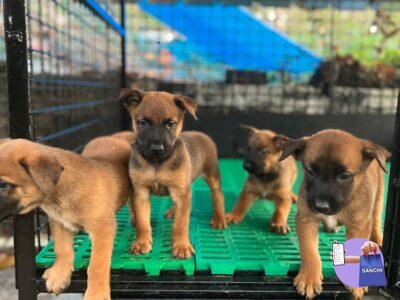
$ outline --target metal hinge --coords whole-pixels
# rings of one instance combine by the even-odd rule
[[[21,43],[23,40],[23,35],[21,31],[11,31],[7,32],[7,38],[12,41]]]

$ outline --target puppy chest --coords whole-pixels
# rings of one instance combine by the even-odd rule
[[[328,231],[332,231],[332,232],[336,231],[336,229],[340,224],[340,223],[337,216],[323,216],[322,219],[322,223],[323,221],[324,225]]]
[[[71,214],[67,213],[63,213],[60,208],[49,205],[47,206],[43,206],[41,207],[44,212],[48,215],[48,217],[54,221],[59,223],[64,227],[69,230],[73,232],[75,232],[79,231],[81,226],[79,226],[78,222],[76,217],[75,217]]]

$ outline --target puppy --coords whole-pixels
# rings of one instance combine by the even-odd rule
[[[247,211],[258,197],[271,199],[275,202],[276,208],[273,216],[270,222],[270,230],[277,233],[284,234],[288,233],[290,229],[287,223],[287,219],[290,211],[292,201],[297,201],[297,196],[293,194],[292,189],[293,184],[297,176],[297,167],[294,159],[290,158],[279,163],[283,144],[288,138],[269,130],[260,130],[247,125],[241,125],[241,127],[249,131],[249,136],[248,145],[243,166],[250,174],[241,193],[238,201],[232,212],[226,215],[227,223],[239,223],[244,217]]]
[[[304,170],[304,178],[300,187],[298,208],[296,219],[296,230],[298,235],[301,264],[300,270],[294,281],[298,292],[310,299],[322,292],[322,279],[321,261],[318,251],[318,226],[320,222],[324,222],[326,226],[334,228],[341,225],[346,226],[346,239],[359,238],[366,238],[382,245],[381,216],[383,202],[385,162],[389,154],[384,148],[369,141],[360,139],[346,132],[338,130],[325,130],[308,137],[288,141],[284,144],[281,161],[291,155],[302,162]],[[367,290],[362,288],[352,289],[352,294],[355,299],[360,299]]]
[[[116,225],[115,214],[126,202],[130,188],[130,182],[128,174],[128,164],[131,148],[127,140],[119,137],[108,136],[95,139],[86,146],[81,155],[72,152],[34,143],[24,139],[10,140],[0,143],[0,220],[9,215],[25,214],[39,207],[48,215],[52,234],[54,240],[55,262],[53,266],[45,271],[43,277],[46,281],[47,291],[59,294],[69,286],[71,276],[74,269],[73,263],[74,259],[73,241],[74,233],[81,229],[85,230],[90,236],[92,243],[92,252],[88,272],[88,283],[84,299],[110,299],[110,266]]]
[[[131,248],[131,252],[138,255],[149,252],[152,248],[152,230],[150,224],[150,194],[163,195],[170,195],[174,203],[173,207],[167,212],[166,217],[175,216],[172,235],[172,255],[179,258],[188,258],[195,252],[189,240],[189,222],[191,203],[191,182],[202,175],[211,189],[214,212],[211,222],[211,227],[221,229],[226,227],[224,212],[224,199],[221,190],[220,177],[217,162],[217,150],[213,141],[206,135],[199,132],[185,132],[181,134],[184,115],[188,111],[194,118],[197,106],[193,99],[164,92],[145,92],[130,89],[124,91],[119,99],[127,109],[131,116],[134,130],[137,135],[136,140],[132,147],[129,171],[134,190],[133,197],[137,233],[137,237]]]

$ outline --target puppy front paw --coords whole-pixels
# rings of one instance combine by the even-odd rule
[[[313,271],[309,273],[301,272],[295,277],[294,282],[294,286],[296,286],[297,292],[301,295],[306,297],[306,299],[312,299],[314,298],[322,292],[322,275],[318,272],[314,272],[314,269]]]
[[[290,228],[288,224],[285,222],[278,222],[280,221],[274,222],[272,221],[270,224],[270,231],[273,232],[280,234],[286,234],[290,232]]]
[[[190,243],[189,241],[177,241],[173,243],[172,248],[172,255],[177,258],[182,259],[186,259],[191,257],[194,252],[195,252],[193,247]]]
[[[83,299],[86,300],[111,300],[110,291],[104,291],[92,289],[88,288],[85,293]]]
[[[46,283],[46,288],[49,293],[53,293],[57,295],[61,294],[70,284],[71,277],[73,270],[73,268],[64,266],[65,265],[54,265],[54,266],[46,270],[43,275],[43,279],[45,279]]]
[[[223,217],[215,215],[214,215],[211,220],[211,227],[214,229],[220,229],[218,230],[225,229],[227,226],[227,220],[222,216]]]
[[[363,287],[365,288],[349,288],[349,292],[350,291],[352,295],[352,299],[357,300],[361,300],[363,297],[368,291],[368,287]]]
[[[227,224],[233,224],[231,223],[235,224],[240,223],[243,219],[243,217],[235,215],[234,213],[227,213],[225,216]]]
[[[150,240],[137,240],[132,244],[131,248],[130,253],[137,255],[145,254],[151,251],[152,249],[152,241]]]

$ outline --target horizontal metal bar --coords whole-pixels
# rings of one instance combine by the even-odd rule
[[[83,3],[96,13],[99,17],[103,20],[112,28],[116,31],[124,38],[126,33],[125,30],[110,14],[95,1],[93,0],[81,0],[82,4]]]
[[[185,276],[178,274],[170,273],[156,277],[137,274],[131,271],[115,271],[111,270],[111,290],[112,298],[121,299],[234,299],[299,299],[299,296],[293,286],[293,278],[288,276],[270,276],[250,275],[220,276],[204,275]],[[341,283],[336,280],[328,279],[324,281],[324,290],[318,299],[347,299],[348,292]],[[75,272],[72,277],[71,284],[66,292],[84,292],[86,285],[86,277],[85,272]],[[45,293],[46,287],[43,278],[36,281],[38,290]]]
[[[111,88],[115,86],[111,84],[103,82],[93,81],[74,80],[58,79],[43,78],[37,77],[33,77],[32,76],[31,81],[35,83],[46,84],[59,85],[68,86],[72,86],[77,87],[75,86],[86,87],[107,88]]]
[[[108,103],[114,102],[116,101],[112,100],[108,99],[109,100],[98,100],[82,102],[71,104],[61,105],[50,107],[43,108],[32,110],[31,114],[34,115],[49,113],[61,111],[66,111],[71,110],[88,107],[93,107]]]
[[[61,55],[58,55],[50,51],[47,51],[38,49],[30,48],[28,46],[28,51],[29,51],[43,55],[48,57],[55,58],[58,60],[63,61],[68,61],[75,65],[86,66],[96,69],[97,65],[86,62],[83,60],[71,59],[73,58]]]
[[[36,140],[39,142],[44,142],[52,140],[63,136],[68,135],[86,128],[90,127],[103,121],[107,119],[107,117],[100,117],[82,123],[65,129],[38,139]]]
[[[72,151],[77,153],[81,151],[86,145],[87,144],[84,144],[80,145],[73,149]]]

